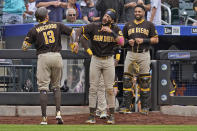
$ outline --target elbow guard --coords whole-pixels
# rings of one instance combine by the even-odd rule
[[[118,45],[122,45],[123,47],[124,43],[124,38],[122,37],[120,37],[117,42]]]

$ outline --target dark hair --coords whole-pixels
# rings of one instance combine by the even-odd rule
[[[141,8],[145,11],[146,11],[145,7],[143,5],[137,4],[139,5],[136,5],[134,9],[138,8],[137,7]]]

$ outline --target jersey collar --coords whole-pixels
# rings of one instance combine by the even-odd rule
[[[48,18],[47,20],[45,20],[41,22],[39,22],[40,24],[47,23],[48,22]]]
[[[137,26],[138,25],[144,22],[144,19],[143,19],[139,21],[138,22],[135,18],[134,22]]]

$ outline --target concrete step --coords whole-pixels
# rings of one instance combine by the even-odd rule
[[[161,106],[160,111],[162,112],[160,113],[171,115],[186,116],[197,116],[197,106],[183,106],[177,105],[173,105],[171,106]]]

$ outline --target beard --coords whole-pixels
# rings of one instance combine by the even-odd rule
[[[102,25],[104,26],[108,26],[113,22],[109,21],[105,22],[107,23],[102,22]]]
[[[108,26],[112,23],[110,22],[108,22],[104,24],[102,23],[103,26]]]
[[[141,15],[140,17],[136,17],[135,15],[135,19],[138,21],[142,20],[142,19]]]

